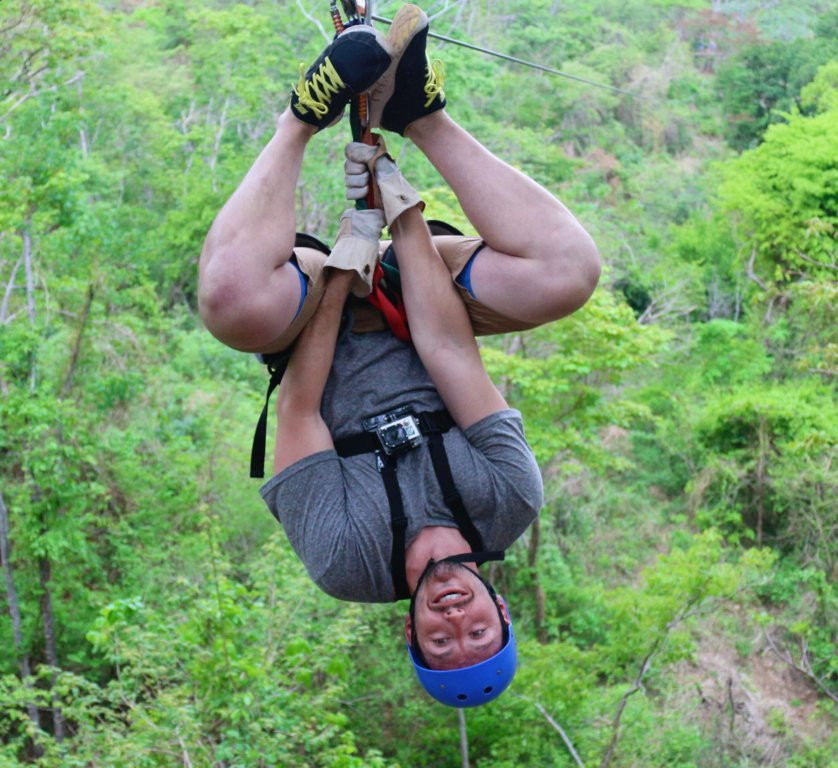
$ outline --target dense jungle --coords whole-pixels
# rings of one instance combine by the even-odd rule
[[[253,357],[221,346],[202,326],[196,304],[196,266],[207,228],[270,136],[300,72],[333,34],[326,0],[1,0],[0,13],[0,768],[152,768],[365,767],[834,768],[838,763],[838,573],[836,481],[836,231],[838,212],[838,5],[830,0],[437,0],[424,5],[436,33],[562,72],[570,78],[432,38],[430,55],[444,61],[449,113],[496,153],[540,182],[567,205],[594,236],[604,265],[599,288],[585,307],[570,317],[534,331],[480,339],[486,367],[513,407],[520,408],[545,481],[545,503],[538,520],[489,574],[511,605],[519,649],[518,677],[501,699],[463,714],[434,703],[421,691],[407,662],[401,630],[403,606],[337,602],[314,587],[248,475],[251,436],[265,397],[266,372]],[[350,131],[346,120],[311,141],[297,195],[298,228],[331,240],[344,207],[342,153]],[[387,145],[427,204],[426,215],[471,231],[452,193],[417,149],[394,134]],[[400,4],[387,0],[373,10],[390,20]]]

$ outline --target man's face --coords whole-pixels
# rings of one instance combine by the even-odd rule
[[[474,573],[459,563],[440,562],[433,565],[420,584],[415,598],[413,621],[409,614],[405,621],[405,631],[408,643],[412,643],[412,629],[415,629],[417,643],[429,667],[438,670],[458,669],[478,663],[492,656],[502,648],[503,630],[497,606],[508,624],[509,618],[502,600],[494,601],[486,587]]]

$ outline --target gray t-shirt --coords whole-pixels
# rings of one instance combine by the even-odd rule
[[[283,470],[260,489],[265,502],[283,526],[290,541],[317,586],[338,599],[361,602],[393,602],[394,588],[390,570],[391,545],[390,510],[383,482],[372,453],[341,459],[332,449],[310,455]],[[444,434],[444,443],[457,489],[488,551],[508,548],[536,517],[544,496],[539,469],[525,438],[520,413],[509,408],[490,415],[463,432],[455,427]],[[416,352],[388,333],[344,333],[337,346],[334,363],[323,397],[321,412],[335,439],[362,432],[362,419],[409,405],[416,411],[437,411],[444,406]],[[432,525],[457,527],[452,514],[444,502],[426,445],[420,445],[399,458],[397,471],[407,522],[406,545],[425,527]]]

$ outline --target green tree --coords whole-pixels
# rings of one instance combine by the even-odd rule
[[[799,40],[753,45],[738,52],[719,69],[717,86],[727,123],[727,141],[737,151],[752,148],[762,140],[768,126],[781,120],[781,115],[801,106],[800,89],[812,80],[818,68],[836,54],[834,44],[827,39],[816,38],[812,40]]]
[[[701,469],[692,482],[692,504],[700,520],[714,526],[724,527],[733,536],[745,536],[760,545],[768,541],[794,546],[799,542],[808,547],[813,545],[826,551],[834,549],[834,515],[822,506],[835,487],[836,479],[829,468],[835,448],[836,416],[828,390],[811,383],[805,388],[799,385],[744,387],[707,402],[697,426],[697,436],[705,452]],[[813,462],[807,473],[808,485],[804,488],[794,480],[806,462]]]
[[[30,100],[48,93],[69,89],[83,80],[96,50],[102,39],[106,17],[99,5],[91,0],[9,0],[0,6],[0,42],[3,52],[0,62],[0,125],[10,130],[14,113]]]
[[[833,111],[810,117],[790,115],[787,123],[771,126],[760,146],[725,165],[723,182],[720,188],[721,204],[731,214],[740,251],[740,259],[751,277],[762,285],[805,278],[832,278],[835,267],[835,234],[838,217],[834,204],[835,187],[838,182],[838,161],[833,150],[838,140],[838,122]]]

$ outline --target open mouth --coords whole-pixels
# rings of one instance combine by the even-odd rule
[[[469,596],[467,593],[459,589],[455,589],[447,588],[436,595],[431,604],[436,607],[445,607],[453,605],[459,605],[467,600]]]

